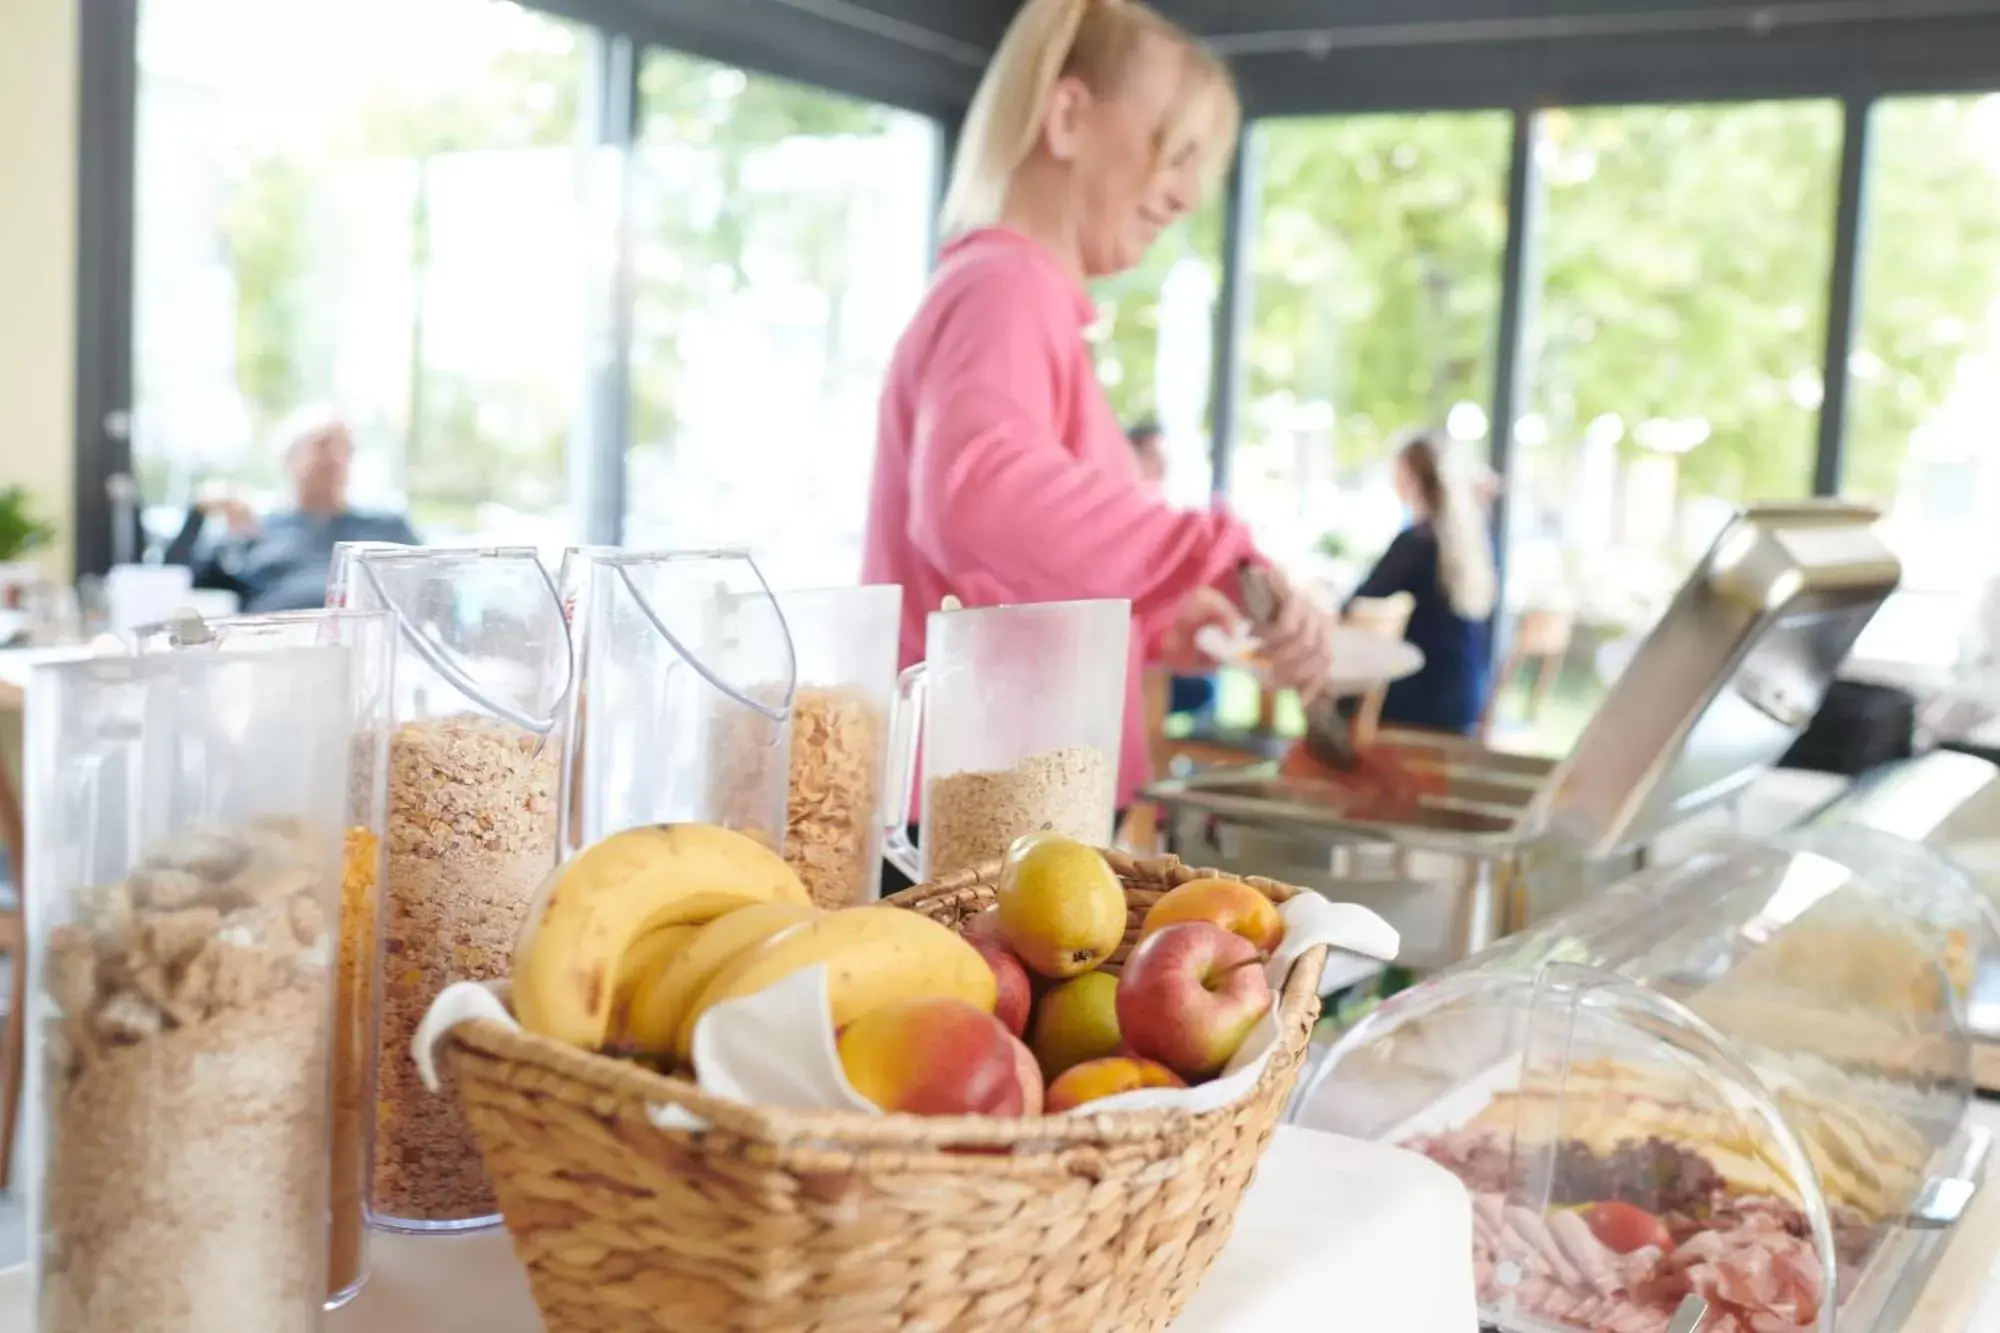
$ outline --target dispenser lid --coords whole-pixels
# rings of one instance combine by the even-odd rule
[[[1727,796],[1784,755],[1810,722],[1860,632],[1899,583],[1902,568],[1877,531],[1878,510],[1837,500],[1754,506],[1728,523],[1597,709],[1568,759],[1551,774],[1537,800],[1543,828],[1598,855],[1644,841],[1686,816]]]

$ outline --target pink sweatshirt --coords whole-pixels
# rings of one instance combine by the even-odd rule
[[[1219,582],[1254,551],[1247,530],[1226,512],[1177,510],[1143,490],[1129,443],[1097,380],[1084,330],[1097,318],[1090,296],[1042,246],[1018,233],[988,228],[949,244],[926,299],[895,351],[884,393],[865,542],[864,581],[902,584],[901,660],[906,667],[924,657],[927,617],[950,594],[968,606],[1127,597],[1134,605],[1119,784],[1120,804],[1129,802],[1148,776],[1149,762],[1141,688],[1142,668],[1187,596]]]

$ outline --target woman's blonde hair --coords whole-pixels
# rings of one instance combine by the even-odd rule
[[[1419,429],[1406,435],[1395,456],[1411,474],[1439,547],[1439,582],[1454,612],[1466,620],[1482,621],[1492,613],[1497,595],[1497,579],[1490,533],[1483,506],[1468,479],[1454,463],[1442,438],[1434,432]]]
[[[1115,95],[1143,41],[1150,36],[1168,39],[1185,54],[1183,96],[1156,149],[1165,158],[1177,155],[1192,142],[1203,155],[1212,181],[1229,159],[1240,120],[1240,107],[1228,69],[1190,34],[1139,0],[1027,0],[1009,27],[979,85],[965,119],[942,219],[947,233],[956,233],[997,222],[1012,173],[1030,156],[1040,135],[1050,94],[1061,77],[1074,76],[1098,95]]]

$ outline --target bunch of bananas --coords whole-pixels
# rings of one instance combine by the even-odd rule
[[[798,876],[781,857],[749,836],[710,825],[680,824],[637,828],[614,834],[588,848],[554,872],[517,945],[512,975],[514,1011],[526,1030],[585,1049],[640,1056],[666,1064],[687,1065],[697,1022],[714,1005],[752,994],[808,966],[825,964],[835,1029],[890,1001],[922,996],[960,998],[991,1013],[997,997],[994,973],[979,953],[945,926],[899,907],[865,906],[829,912],[814,908]]]

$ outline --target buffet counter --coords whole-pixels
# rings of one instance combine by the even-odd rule
[[[1379,1169],[1379,1159],[1331,1167],[1319,1151],[1332,1137],[1284,1126],[1243,1206],[1230,1243],[1183,1316],[1173,1325],[1173,1333],[1248,1333],[1284,1327],[1324,1327],[1328,1310],[1354,1311],[1384,1287],[1382,1264],[1436,1286],[1439,1276],[1422,1255],[1380,1240],[1356,1249],[1355,1236],[1362,1231],[1395,1237],[1396,1218],[1326,1204],[1326,1199],[1355,1198],[1358,1176]],[[383,1236],[376,1241],[374,1278],[358,1299],[328,1320],[327,1333],[544,1333],[522,1271],[503,1232],[451,1237]],[[1981,1333],[2000,1328],[2000,1190],[1984,1190],[1903,1326],[1905,1333]],[[30,1333],[29,1284],[25,1267],[0,1271],[0,1333]],[[1982,1101],[1972,1108],[1970,1122],[2000,1135],[2000,1104]],[[1455,1333],[1454,1325],[1434,1312],[1420,1333]],[[1280,1236],[1293,1238],[1289,1249],[1273,1244]],[[1459,1327],[1473,1333],[1469,1315]]]
[[[1379,1179],[1380,1158],[1365,1154],[1332,1165],[1321,1151],[1335,1139],[1283,1126],[1238,1217],[1231,1241],[1172,1333],[1250,1333],[1282,1327],[1325,1327],[1328,1311],[1355,1312],[1386,1287],[1383,1266],[1435,1287],[1440,1276],[1423,1255],[1390,1240],[1356,1246],[1362,1232],[1395,1238],[1396,1218],[1326,1203],[1328,1199],[1355,1198],[1362,1174]],[[461,1236],[380,1236],[374,1250],[375,1274],[359,1299],[327,1320],[327,1333],[544,1333],[522,1271],[503,1232]],[[2000,1190],[1984,1190],[1904,1325],[1905,1333],[1981,1333],[2000,1328]],[[29,1284],[25,1267],[0,1271],[0,1333],[30,1333]],[[1970,1121],[2000,1135],[2000,1104],[1982,1101],[1972,1109]],[[1435,1310],[1416,1333],[1457,1333]],[[1293,1238],[1289,1250],[1273,1244],[1280,1236]],[[1473,1333],[1469,1315],[1459,1327]]]

